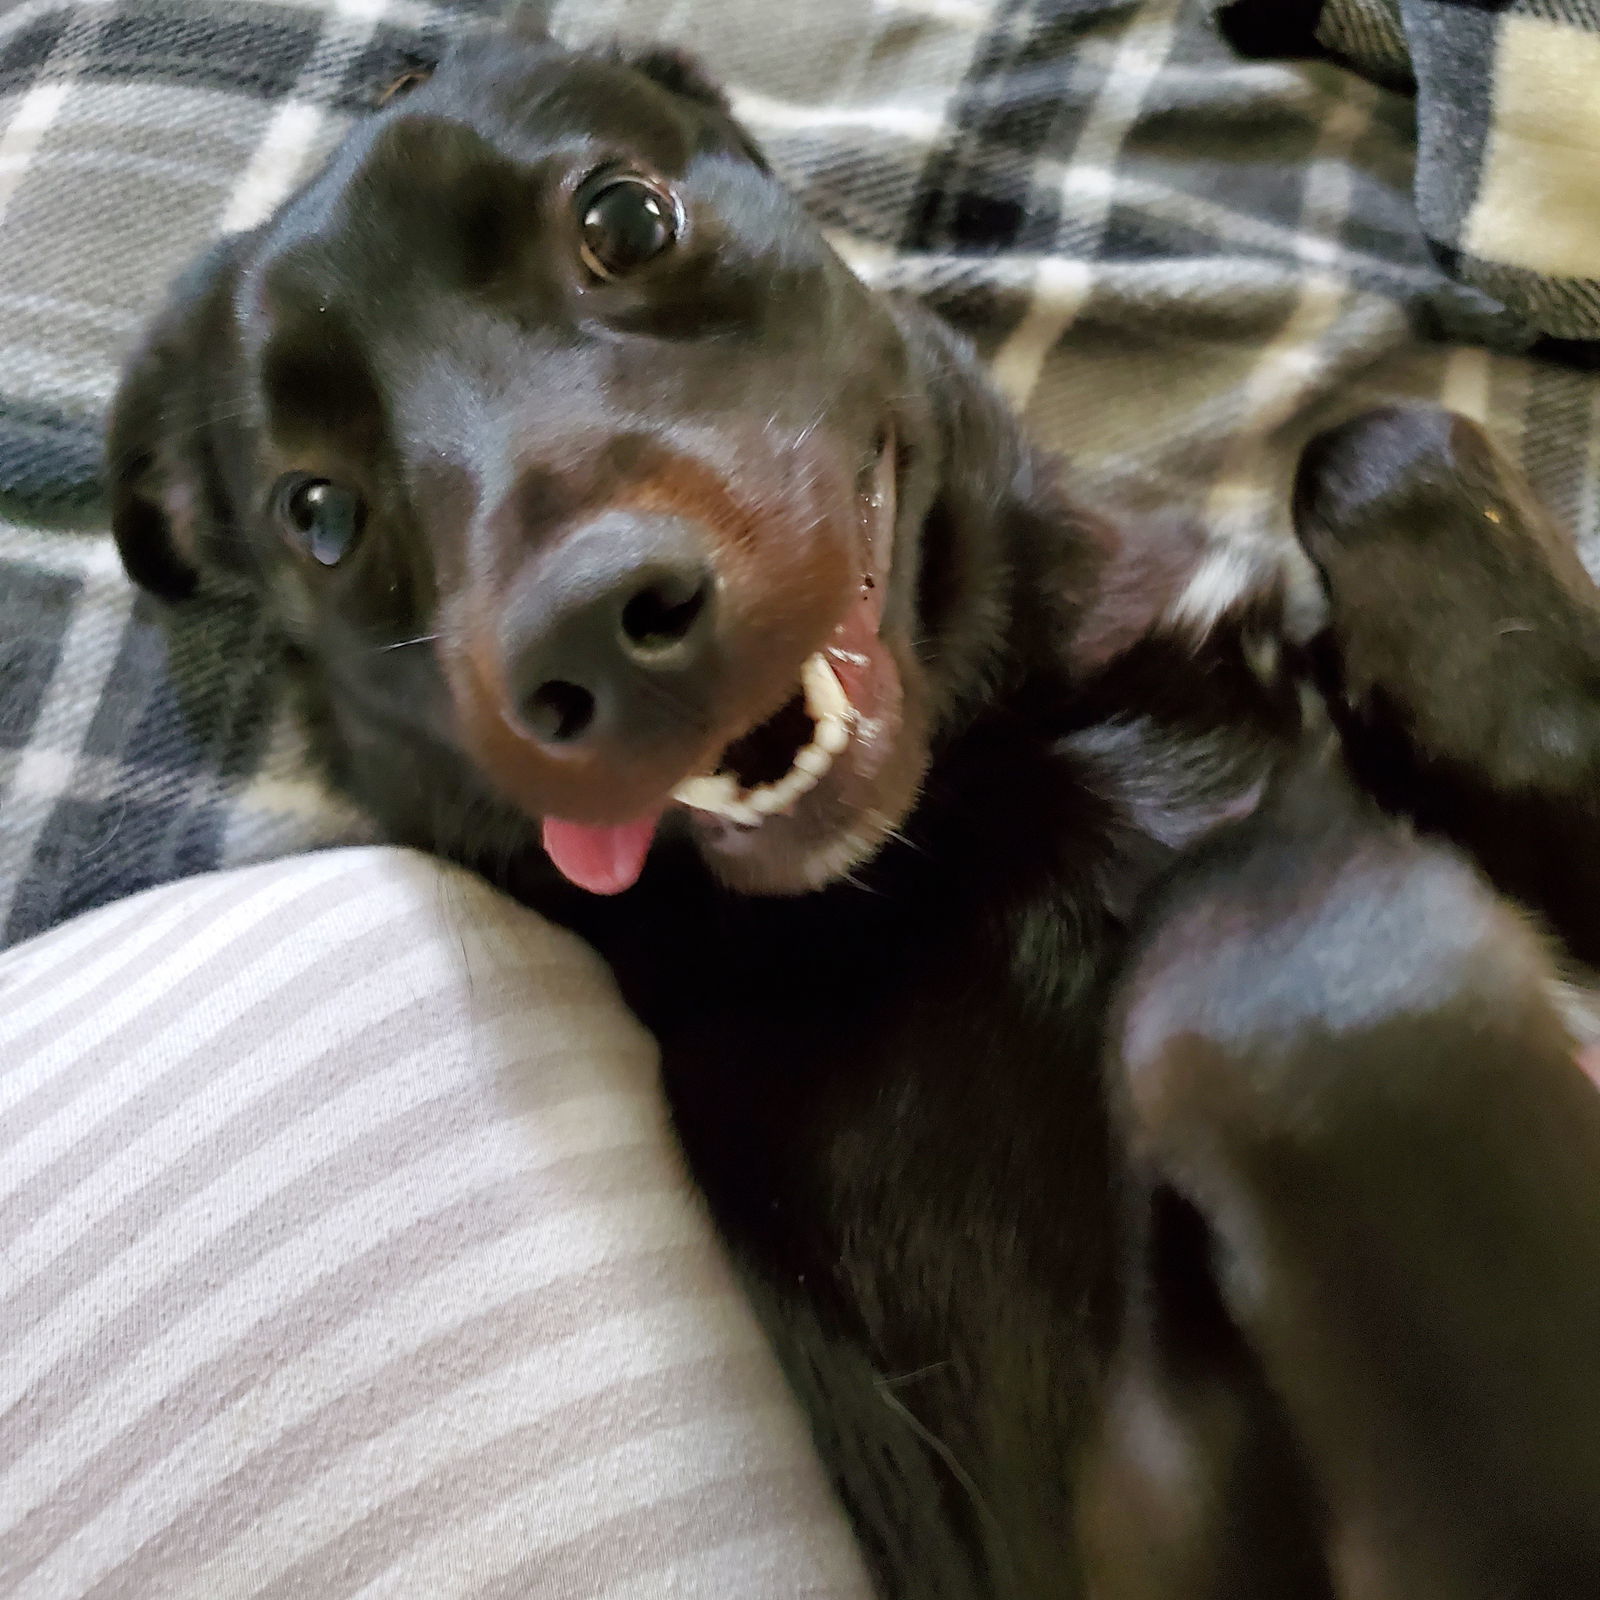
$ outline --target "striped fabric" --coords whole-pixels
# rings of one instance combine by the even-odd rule
[[[866,1597],[854,1554],[775,1367],[714,1246],[664,1130],[652,1049],[585,948],[465,875],[403,851],[350,848],[188,881],[123,901],[16,949],[0,963],[0,1587],[7,1600],[219,1600],[401,1596],[427,1600]]]

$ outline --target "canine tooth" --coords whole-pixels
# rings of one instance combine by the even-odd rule
[[[801,680],[807,708],[820,724],[830,717],[845,723],[851,713],[851,706],[836,675],[821,652],[809,656],[801,669]]]
[[[823,748],[815,741],[797,752],[792,763],[794,768],[817,779],[828,771],[832,764],[834,754]]]
[[[849,744],[851,737],[850,727],[845,720],[828,714],[817,721],[811,747],[819,749],[831,758],[840,754]]]

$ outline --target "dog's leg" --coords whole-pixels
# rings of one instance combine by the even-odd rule
[[[1327,762],[1293,779],[1253,818],[1201,850],[1168,891],[1128,976],[1113,1061],[1131,1160],[1186,1231],[1188,1270],[1204,1282],[1173,1312],[1172,1262],[1142,1233],[1143,1318],[1133,1317],[1101,1449],[1102,1480],[1121,1481],[1124,1524],[1137,1517],[1152,1552],[1089,1590],[1105,1600],[1185,1600],[1229,1594],[1338,1595],[1368,1600],[1562,1600],[1600,1590],[1600,1098],[1582,1072],[1549,994],[1550,968],[1541,938],[1461,858],[1383,817]],[[1289,1506],[1301,1554],[1240,1547],[1280,1507]],[[1091,1492],[1089,1540],[1107,1566],[1130,1541]]]
[[[1314,440],[1301,467],[1296,502],[1299,536],[1323,573],[1329,597],[1335,706],[1359,776],[1384,802],[1463,844],[1502,889],[1544,914],[1577,957],[1600,965],[1600,596],[1567,537],[1477,426],[1442,411],[1417,408],[1370,412]]]
[[[1252,1350],[1230,1316],[1210,1268],[1211,1230],[1192,1204],[1142,1165],[1129,1181],[1122,1334],[1102,1405],[1100,1425],[1079,1494],[1079,1532],[1093,1600],[1332,1600],[1315,1492],[1278,1403]]]

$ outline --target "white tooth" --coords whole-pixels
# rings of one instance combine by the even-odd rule
[[[739,803],[739,788],[729,774],[714,774],[691,777],[680,784],[673,792],[674,799],[693,808],[722,814],[726,808]]]
[[[823,654],[819,652],[807,658],[801,670],[801,680],[808,710],[819,723],[828,716],[845,722],[851,714],[850,704],[835,674]]]
[[[816,787],[818,777],[802,770],[793,769],[776,784],[769,786],[768,791],[777,798],[778,810],[783,811],[788,809],[804,794]]]
[[[684,781],[673,792],[673,799],[693,809],[719,816],[744,826],[756,826],[762,819],[766,809],[756,803],[764,791],[742,792],[731,774],[720,773],[693,777]]]
[[[783,779],[775,783],[761,787],[751,792],[747,800],[750,806],[765,816],[775,815],[787,810],[812,783],[805,775],[791,772]],[[797,786],[793,781],[797,778],[806,779],[804,786]]]
[[[816,787],[822,774],[815,774],[800,770],[792,771],[785,781],[791,792],[791,803],[802,795],[809,792]]]
[[[807,795],[818,786],[819,773],[790,773],[778,787],[787,790],[787,796],[784,802],[784,810],[788,810],[801,795]]]
[[[799,771],[818,779],[828,771],[832,764],[834,755],[817,743],[813,742],[799,751],[794,758],[793,767]]]
[[[755,812],[731,775],[719,774],[692,778],[679,785],[673,792],[674,799],[694,809],[720,816],[739,824],[754,825],[759,819],[759,814]]]
[[[833,716],[824,716],[817,721],[813,737],[812,746],[821,750],[831,758],[840,754],[849,744],[851,737],[849,725],[841,718]]]
[[[774,782],[744,791],[730,772],[686,778],[673,792],[673,798],[683,805],[748,826],[758,825],[765,817],[785,813],[803,795],[813,789],[851,739],[850,720],[854,713],[835,674],[820,653],[807,659],[800,672],[804,696],[815,725],[812,741],[795,754],[789,772]]]

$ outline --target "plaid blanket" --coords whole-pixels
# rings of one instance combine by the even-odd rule
[[[1600,530],[1600,386],[1582,371],[1527,357],[1528,319],[1441,266],[1413,207],[1414,105],[1407,95],[1326,63],[1243,60],[1214,29],[1208,0],[701,0],[566,0],[553,17],[565,36],[654,35],[698,51],[732,87],[740,111],[864,277],[923,296],[974,338],[1040,438],[1069,455],[1092,490],[1139,509],[1174,505],[1205,519],[1222,549],[1245,560],[1288,539],[1284,494],[1299,442],[1331,413],[1395,394],[1436,396],[1494,425],[1592,553]],[[0,941],[15,940],[85,908],[169,877],[365,834],[310,774],[281,695],[275,647],[247,602],[224,593],[182,607],[170,648],[122,578],[95,510],[94,443],[119,359],[176,267],[217,234],[249,225],[298,179],[409,54],[426,58],[452,29],[476,25],[481,9],[457,0],[15,0],[0,16]]]
[[[1319,51],[1386,85],[1412,90],[1417,98],[1418,144],[1414,189],[1418,215],[1434,253],[1448,272],[1502,300],[1543,337],[1538,349],[1600,367],[1600,6],[1593,0],[1224,0],[1220,17],[1233,42],[1255,55]]]

